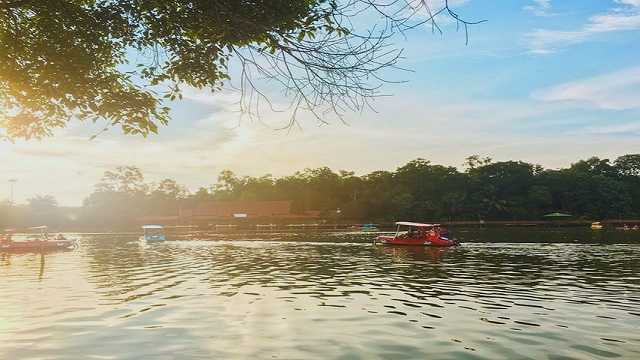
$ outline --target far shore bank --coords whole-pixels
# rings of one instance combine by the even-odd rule
[[[293,224],[271,223],[265,221],[261,223],[235,222],[212,224],[206,226],[188,225],[165,225],[167,232],[178,234],[185,234],[194,232],[215,233],[222,233],[238,231],[276,232],[291,232],[310,231],[314,232],[351,231],[361,232],[380,231],[395,231],[395,222],[363,223],[299,223]],[[570,227],[588,227],[596,220],[529,221],[525,220],[507,221],[488,221],[479,220],[475,221],[423,221],[425,222],[453,228],[543,228]],[[62,228],[50,227],[50,232],[59,232],[89,235],[136,235],[141,233],[140,226],[132,225],[131,227],[116,229],[103,228],[99,229],[93,228]],[[640,226],[640,219],[616,219],[614,220],[599,220],[605,229],[614,229],[621,228],[626,225],[629,227]],[[22,229],[17,229],[19,233],[27,231]],[[362,227],[366,225],[375,227]]]

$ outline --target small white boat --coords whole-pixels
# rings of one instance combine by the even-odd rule
[[[152,242],[160,242],[166,240],[166,236],[164,232],[164,227],[160,225],[143,225],[142,228],[144,233],[140,238],[141,241]]]

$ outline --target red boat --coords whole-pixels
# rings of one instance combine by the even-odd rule
[[[458,242],[453,239],[449,239],[447,230],[440,226],[440,224],[429,224],[409,222],[396,222],[397,228],[396,234],[392,236],[379,236],[375,239],[377,244],[388,245],[402,245],[425,246],[438,246],[445,247],[458,245]]]
[[[13,231],[6,231],[5,234],[0,234],[0,251],[18,251],[18,252],[62,250],[67,250],[75,248],[77,244],[75,240],[65,238],[61,233],[56,236],[50,236],[46,231],[46,227],[42,226],[33,228],[42,232],[34,239],[15,241],[13,238]]]

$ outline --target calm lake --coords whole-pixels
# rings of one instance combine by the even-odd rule
[[[221,242],[172,241],[146,245],[132,237],[82,236],[78,250],[45,254],[0,254],[0,359],[208,359],[231,358],[264,359],[400,359],[571,359],[640,358],[640,232],[613,231],[595,232],[579,229],[473,229],[457,231],[457,236],[467,242],[460,247],[446,249],[372,246],[373,234],[302,234],[260,233],[220,235]]]

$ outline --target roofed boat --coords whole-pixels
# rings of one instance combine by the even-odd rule
[[[387,235],[378,236],[375,243],[383,245],[401,245],[424,246],[440,246],[445,247],[458,245],[457,241],[449,238],[448,231],[439,224],[431,224],[411,222],[396,222],[397,229],[395,234],[391,236]]]
[[[77,247],[77,243],[75,239],[70,239],[61,234],[53,236],[48,233],[48,226],[39,226],[30,228],[28,229],[39,231],[39,234],[26,240],[14,240],[13,236],[15,231],[11,230],[7,230],[4,235],[0,235],[0,251],[40,251],[63,250],[69,250]]]
[[[166,236],[164,231],[164,227],[161,225],[142,225],[143,233],[139,240],[150,242],[160,242],[166,240]]]

